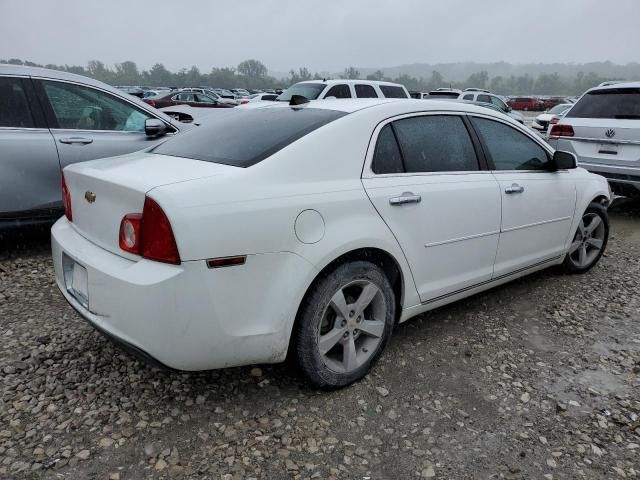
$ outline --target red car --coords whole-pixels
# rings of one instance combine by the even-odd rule
[[[533,97],[514,97],[506,103],[514,110],[535,111],[543,110],[543,104],[537,98]]]
[[[195,92],[171,92],[166,94],[143,99],[143,101],[152,106],[158,108],[160,108],[177,105],[189,105],[193,107],[222,108],[233,108],[233,105],[222,103],[207,95]]]
[[[563,97],[549,97],[551,98],[546,98],[541,100],[543,110],[547,110],[552,108],[556,106],[557,105],[561,104],[570,103]]]

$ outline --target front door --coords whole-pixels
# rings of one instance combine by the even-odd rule
[[[565,253],[565,247],[574,213],[576,200],[576,189],[573,177],[569,171],[549,171],[550,153],[532,137],[505,123],[480,117],[473,117],[472,121],[485,146],[489,164],[500,187],[502,214],[500,241],[493,274],[497,277],[557,259]]]
[[[49,116],[51,132],[55,139],[59,154],[61,168],[73,163],[111,156],[115,156],[145,149],[162,139],[150,140],[144,133],[145,120],[152,117],[132,104],[109,93],[90,87],[66,82],[47,80],[38,80],[37,85]]]
[[[436,114],[404,117],[377,128],[377,144],[362,179],[366,191],[376,209],[396,237],[409,263],[421,300],[428,302],[491,279],[498,241],[500,222],[500,196],[496,180],[490,172],[480,170],[478,159],[462,116],[447,114]]]

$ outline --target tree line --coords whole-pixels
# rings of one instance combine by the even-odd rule
[[[291,70],[286,78],[278,79],[269,75],[267,67],[259,60],[251,59],[240,62],[236,67],[213,67],[209,73],[202,72],[195,66],[172,72],[160,63],[154,65],[148,70],[141,70],[133,60],[117,63],[111,67],[98,60],[91,60],[86,66],[58,65],[51,64],[43,65],[14,58],[6,60],[0,59],[0,63],[43,67],[88,76],[112,85],[161,86],[189,87],[206,86],[225,88],[283,88],[300,81],[331,77],[317,72],[312,73],[308,68],[302,67],[297,70]],[[611,79],[602,77],[592,72],[579,72],[574,77],[561,76],[557,73],[544,73],[534,76],[528,74],[490,77],[486,70],[471,74],[465,81],[449,81],[437,71],[432,71],[429,78],[418,78],[405,74],[401,74],[394,78],[387,77],[381,69],[369,74],[365,78],[369,80],[383,80],[404,84],[409,90],[428,91],[443,87],[463,89],[469,87],[484,88],[498,94],[507,95],[539,94],[544,95],[577,95],[602,82]],[[360,79],[362,75],[358,69],[352,66],[345,69],[342,73],[330,76],[336,78]]]

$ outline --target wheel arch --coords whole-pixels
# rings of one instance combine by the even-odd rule
[[[316,283],[326,274],[341,265],[348,262],[360,260],[368,261],[377,265],[382,269],[389,280],[393,289],[397,304],[395,322],[397,323],[401,316],[407,286],[404,278],[404,274],[400,262],[390,253],[382,248],[374,247],[362,247],[349,250],[336,256],[322,265],[318,265],[318,270],[312,281],[310,282],[301,298],[296,310],[294,321],[292,325],[288,351],[291,352],[291,344],[294,340],[296,330],[299,323],[301,308],[306,298]]]

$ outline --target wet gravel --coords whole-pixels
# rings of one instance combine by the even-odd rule
[[[147,478],[241,479],[334,478],[380,479],[421,478],[541,478],[640,478],[640,206],[623,202],[612,211],[612,235],[607,254],[595,269],[583,276],[567,276],[551,269],[419,317],[398,327],[381,361],[363,381],[346,389],[328,393],[313,390],[288,366],[256,366],[193,374],[165,373],[137,362],[94,331],[65,302],[55,286],[46,230],[13,234],[0,241],[0,478],[138,479]]]

